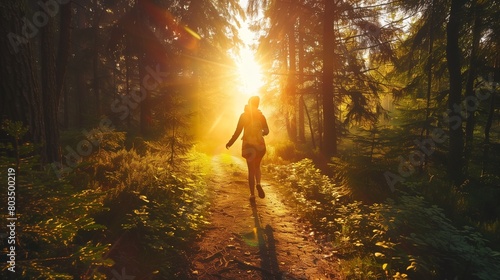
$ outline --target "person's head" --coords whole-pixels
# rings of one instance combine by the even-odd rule
[[[249,98],[248,103],[248,104],[251,108],[258,109],[260,101],[260,100],[259,96],[253,96]]]

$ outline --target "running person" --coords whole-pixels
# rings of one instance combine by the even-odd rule
[[[264,198],[265,194],[261,185],[261,169],[260,167],[262,159],[266,152],[266,147],[264,137],[269,134],[269,130],[266,119],[262,113],[258,108],[261,99],[257,96],[252,96],[245,107],[244,111],[240,116],[236,129],[232,137],[226,145],[227,150],[232,146],[243,130],[244,130],[242,140],[242,155],[246,160],[248,168],[248,180],[250,191],[250,199],[251,203],[255,203],[255,197],[254,190],[256,187],[260,198]]]

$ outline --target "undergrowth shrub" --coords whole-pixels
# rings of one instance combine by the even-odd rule
[[[201,227],[208,222],[204,215],[210,200],[204,179],[211,171],[208,157],[193,150],[183,155],[181,172],[171,169],[171,156],[163,151],[142,150],[140,154],[133,149],[124,149],[125,133],[99,130],[93,133],[99,144],[91,154],[80,159],[71,170],[58,179],[50,166],[42,167],[33,144],[21,142],[22,135],[28,131],[19,123],[5,122],[3,127],[11,138],[0,144],[0,169],[5,170],[13,167],[16,171],[16,206],[18,221],[16,225],[16,279],[110,279],[119,277],[149,279],[182,279],[187,274],[184,262],[188,243],[199,235]],[[7,270],[6,254],[2,255],[1,279],[6,279],[13,274]],[[2,237],[2,247],[4,252],[12,246]],[[0,199],[7,202],[7,192],[1,192]],[[6,211],[1,211],[2,219],[7,219]]]
[[[346,279],[456,279],[500,279],[500,253],[489,248],[487,242],[477,231],[470,227],[457,228],[447,217],[442,209],[428,202],[416,192],[409,194],[401,192],[381,203],[367,204],[361,201],[356,201],[349,197],[346,184],[350,182],[344,169],[350,166],[338,162],[336,175],[332,179],[320,173],[308,158],[299,162],[283,166],[269,166],[268,169],[280,183],[285,194],[291,197],[303,214],[319,232],[328,237],[328,248],[339,257],[342,273]],[[408,185],[408,189],[417,189]]]
[[[416,279],[449,279],[457,277],[461,279],[500,279],[500,253],[489,248],[485,239],[471,227],[458,228],[446,217],[442,209],[434,205],[430,205],[422,196],[412,196],[403,194],[395,200],[389,199],[384,204],[375,204],[369,207],[375,215],[371,216],[370,224],[374,227],[374,242],[379,248],[377,256],[384,263],[387,270],[404,272]]]
[[[382,174],[386,171],[391,169],[384,160],[379,158],[372,158],[365,156],[350,156],[343,158],[332,158],[328,164],[330,173],[337,177],[341,176],[345,182],[345,185],[348,186],[349,197],[369,203],[382,202],[387,198],[392,196],[392,190]]]
[[[300,160],[309,156],[307,151],[311,149],[307,145],[303,145],[291,142],[277,142],[268,144],[267,151],[266,155],[267,161],[275,163],[281,163],[285,162],[287,163]],[[313,153],[310,150],[309,153]]]
[[[323,228],[328,228],[335,217],[335,209],[340,205],[339,201],[346,193],[346,189],[341,186],[342,181],[334,182],[328,177],[321,174],[320,170],[315,167],[310,159],[306,159],[292,164],[278,166],[270,166],[270,170],[274,176],[290,193],[293,199],[300,207],[298,207],[304,216],[312,220],[323,220],[327,223],[317,223],[316,225]]]
[[[46,171],[41,167],[40,160],[35,151],[37,147],[31,143],[21,141],[27,130],[20,122],[4,121],[2,129],[11,137],[6,141],[0,144],[0,168],[2,172],[2,182],[8,182],[4,175],[9,168],[15,169],[15,218],[15,236],[10,243],[7,238],[2,238],[2,270],[0,274],[0,278],[5,279],[34,279],[73,279],[82,277],[95,268],[107,268],[113,265],[113,260],[105,258],[110,245],[94,240],[91,236],[101,234],[105,229],[104,225],[97,224],[93,216],[103,210],[102,201],[103,193],[98,189],[84,189],[70,183],[64,178],[58,179],[49,166]],[[8,271],[9,265],[6,259],[6,250],[10,251],[12,245],[15,249],[15,272]],[[92,276],[93,279],[105,279],[105,275],[96,271]],[[1,201],[7,202],[7,191],[2,191],[0,195]],[[6,208],[1,214],[2,220],[6,221],[9,216]]]
[[[119,149],[95,154],[89,161],[89,167],[85,169],[92,179],[90,183],[94,188],[107,191],[105,206],[110,210],[101,212],[95,219],[108,227],[105,240],[113,245],[109,255],[116,263],[113,269],[118,271],[125,266],[128,275],[164,278],[180,277],[186,272],[180,271],[183,263],[188,243],[199,234],[199,230],[207,221],[204,215],[210,201],[204,178],[210,172],[208,158],[194,151],[188,152],[182,161],[182,172],[171,169],[171,155],[161,151],[148,149],[141,155],[134,150]]]

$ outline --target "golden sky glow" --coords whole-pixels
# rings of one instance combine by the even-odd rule
[[[239,91],[245,102],[251,95],[258,95],[260,87],[264,85],[263,79],[262,70],[254,55],[254,51],[251,46],[256,44],[255,33],[249,30],[248,26],[248,22],[242,22],[241,26],[239,30],[239,35],[244,44],[236,55],[235,60],[237,64],[237,72],[239,83]],[[240,4],[244,8],[246,8],[247,2],[246,0],[240,0]]]
[[[263,78],[261,69],[260,65],[256,61],[252,51],[248,48],[244,48],[240,51],[237,63],[237,70],[238,78],[240,82],[240,93],[248,97],[254,95],[258,95],[259,90],[263,83]]]

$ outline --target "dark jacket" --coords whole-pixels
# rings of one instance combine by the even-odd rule
[[[250,108],[247,104],[245,107],[244,113],[241,114],[235,131],[232,137],[227,144],[227,146],[232,146],[243,130],[243,145],[249,144],[252,145],[265,145],[263,136],[268,135],[269,131],[268,125],[265,117],[260,110]]]

